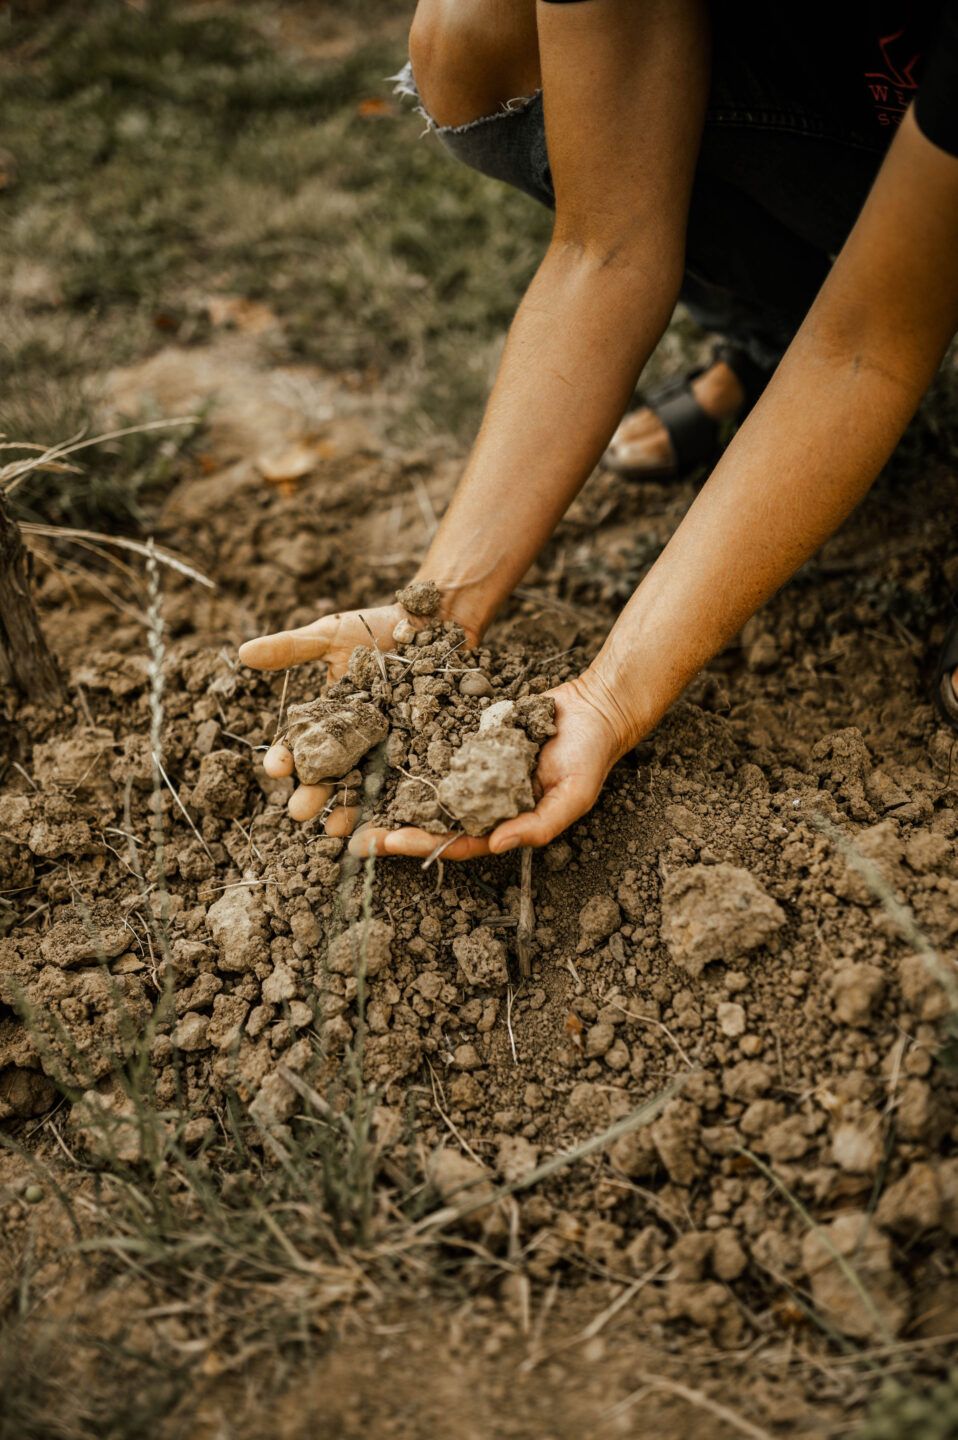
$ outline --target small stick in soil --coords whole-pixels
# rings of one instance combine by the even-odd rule
[[[282,690],[275,734],[273,742],[274,746],[278,741],[282,732],[286,700],[290,672],[288,668],[284,675],[283,687]]]
[[[441,1118],[464,1152],[472,1158],[481,1167],[483,1163],[464,1137],[444,1110],[439,1098],[440,1087],[438,1086],[435,1071],[427,1056],[426,1063],[429,1070],[434,1104]]]
[[[514,1064],[518,1065],[518,1059],[514,1033],[512,1023],[512,1012],[514,997],[513,987],[510,985],[507,992],[507,1013],[506,1018],[507,1030]]]
[[[531,848],[527,847],[522,850],[519,916],[516,940],[520,971],[523,978],[531,978],[532,970],[531,939],[535,924],[535,915],[532,894],[532,870],[533,852]]]
[[[39,793],[39,788],[33,779],[22,765],[16,761],[12,761],[12,767],[18,771],[28,783],[35,792]]]
[[[173,798],[200,844],[209,858],[213,860],[210,850],[189,814],[168,776],[157,754],[153,752],[153,759],[162,778],[168,787]]]
[[[358,612],[358,617],[369,635],[371,642],[371,647],[378,663],[383,681],[387,688],[391,692],[391,687],[389,681],[384,659],[381,651],[376,641],[374,634],[365,617],[361,612]]]
[[[462,837],[464,832],[456,832],[443,839],[436,847],[426,858],[423,862],[421,867],[423,871],[428,870],[435,861],[441,861],[441,857],[445,851],[457,840]],[[422,777],[412,777],[411,778],[419,779]]]

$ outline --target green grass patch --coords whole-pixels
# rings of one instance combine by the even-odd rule
[[[186,344],[204,337],[195,317],[203,296],[234,291],[269,303],[284,321],[289,357],[354,372],[390,393],[398,436],[440,432],[465,438],[478,420],[500,340],[548,237],[549,217],[531,202],[449,160],[415,114],[393,101],[387,78],[405,61],[405,46],[391,5],[357,4],[338,14],[339,40],[328,59],[301,57],[275,48],[263,37],[269,10],[214,12],[155,2],[141,9],[112,0],[60,5],[8,17],[6,58],[0,65],[0,132],[13,139],[18,179],[1,194],[0,290],[8,320],[3,341],[0,428],[8,437],[49,443],[91,418],[104,371],[142,358],[172,338]],[[58,500],[48,487],[33,505],[48,514],[103,521],[122,500],[108,489],[103,494]],[[384,114],[365,114],[362,101],[387,100]]]

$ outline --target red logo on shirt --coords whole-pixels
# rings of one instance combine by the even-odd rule
[[[874,106],[876,119],[882,126],[898,126],[918,88],[918,83],[913,73],[921,57],[919,53],[913,54],[904,64],[895,58],[892,47],[901,53],[902,47],[898,44],[906,32],[902,29],[891,35],[879,38],[878,43],[884,69],[865,73],[865,79]]]

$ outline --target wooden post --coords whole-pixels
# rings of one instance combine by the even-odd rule
[[[0,491],[0,680],[11,683],[27,700],[61,705],[65,697],[60,674],[42,632],[30,589],[30,559],[23,545],[18,525],[10,514]]]

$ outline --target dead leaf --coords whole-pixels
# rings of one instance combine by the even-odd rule
[[[576,1049],[582,1051],[583,1047],[583,1040],[584,1024],[575,1013],[571,1012],[566,1016],[565,1029]]]
[[[256,466],[268,484],[276,486],[282,495],[294,494],[299,483],[316,469],[318,463],[329,456],[329,451],[336,452],[327,442],[298,442],[279,451],[261,455],[256,459]]]
[[[278,326],[279,321],[274,311],[266,304],[241,296],[220,295],[209,297],[204,304],[211,323],[215,327],[227,327],[255,335]]]
[[[390,101],[383,97],[370,97],[361,100],[357,106],[357,114],[362,118],[379,118],[397,113],[396,108]]]

